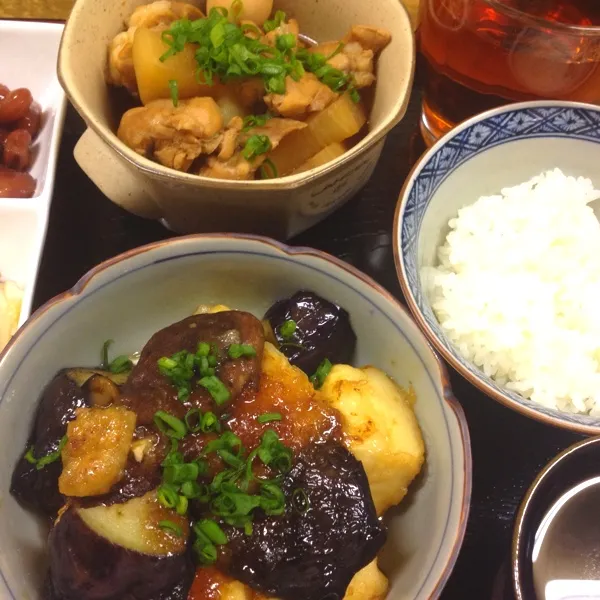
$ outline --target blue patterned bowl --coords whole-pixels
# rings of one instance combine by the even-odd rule
[[[440,140],[421,157],[404,185],[397,208],[394,227],[394,246],[397,273],[408,304],[418,324],[438,351],[459,373],[493,399],[522,414],[549,424],[581,433],[599,435],[600,419],[584,415],[575,415],[540,406],[500,386],[462,356],[447,338],[436,318],[422,287],[420,273],[422,267],[436,265],[436,249],[443,243],[448,232],[448,221],[457,215],[459,209],[476,201],[480,196],[498,193],[501,188],[518,184],[548,169],[559,167],[568,175],[590,177],[596,188],[600,188],[600,108],[584,104],[553,101],[538,101],[510,105],[484,113],[462,123]]]

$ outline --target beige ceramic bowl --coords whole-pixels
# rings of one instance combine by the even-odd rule
[[[160,220],[177,232],[236,231],[261,233],[280,238],[288,238],[319,221],[359,190],[371,176],[383,146],[385,135],[404,117],[412,82],[415,52],[411,24],[405,9],[398,0],[379,0],[375,2],[360,0],[275,0],[275,7],[298,18],[303,33],[318,41],[340,39],[354,23],[386,27],[393,35],[392,42],[382,53],[378,62],[378,79],[368,135],[342,157],[317,169],[270,181],[235,182],[201,177],[171,170],[137,154],[118,139],[115,132],[119,117],[111,102],[104,78],[108,42],[124,28],[124,21],[138,5],[145,4],[149,0],[77,0],[63,35],[58,64],[59,78],[69,98],[89,127],[75,148],[75,158],[84,171],[111,200],[133,213]]]

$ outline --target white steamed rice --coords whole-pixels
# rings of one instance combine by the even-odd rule
[[[457,217],[449,222],[450,231],[444,245],[438,249],[439,266],[423,269],[423,282],[435,313],[447,335],[462,355],[503,386],[545,406],[569,412],[600,416],[600,224],[588,203],[600,197],[589,179],[568,177],[556,169],[542,174],[523,184],[502,190],[500,195],[482,197],[473,204],[460,210]]]

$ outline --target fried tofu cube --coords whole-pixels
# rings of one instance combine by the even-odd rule
[[[106,494],[122,477],[131,445],[136,424],[136,414],[119,406],[109,408],[82,408],[77,410],[75,419],[67,425],[67,442],[62,451],[63,470],[59,478],[59,490],[64,496],[82,497]]]
[[[335,365],[326,379],[321,391],[327,402],[342,414],[342,427],[348,449],[363,463],[378,516],[400,502],[406,494],[409,485],[420,471],[424,461],[425,448],[421,432],[413,408],[414,398],[400,387],[382,371],[373,367],[357,368],[346,365]]]
[[[389,584],[387,577],[379,570],[377,563],[377,558],[355,574],[348,587],[343,600],[384,600],[388,590]]]

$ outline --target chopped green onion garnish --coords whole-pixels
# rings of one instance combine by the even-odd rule
[[[203,519],[194,523],[194,532],[198,535],[199,532],[208,538],[214,545],[224,545],[228,543],[228,539],[225,533],[215,521],[208,519]]]
[[[278,36],[277,37],[276,42],[276,46],[280,51],[284,52],[293,48],[296,46],[296,38],[294,34],[290,33]]]
[[[227,464],[235,468],[239,469],[243,468],[245,464],[244,460],[243,460],[236,455],[230,451],[226,449],[222,449],[217,451],[217,455]]]
[[[181,527],[169,520],[164,520],[159,522],[159,527],[165,531],[169,531],[175,534],[176,536],[181,537],[183,534]]]
[[[174,486],[167,484],[161,484],[157,491],[157,498],[160,503],[165,507],[171,509],[176,507],[178,503],[179,499],[176,488]]]
[[[266,33],[268,33],[280,27],[282,23],[286,21],[286,13],[278,9],[275,14],[273,19],[265,21],[263,25],[263,28]]]
[[[120,374],[129,371],[133,368],[133,364],[129,357],[125,355],[120,355],[111,361],[108,366],[109,371],[114,374]]]
[[[225,449],[235,453],[238,455],[242,454],[243,448],[240,438],[231,431],[226,431],[218,438],[209,442],[204,448],[201,455],[205,456],[210,453]]]
[[[178,418],[162,410],[156,412],[154,416],[154,422],[160,431],[169,437],[177,439],[182,439],[187,433],[187,428],[185,423]]]
[[[210,565],[216,562],[217,556],[217,550],[214,544],[204,542],[203,540],[197,539],[193,546],[195,552],[196,552],[199,562],[206,565]]]
[[[67,442],[67,437],[65,434],[58,443],[57,449],[38,459],[35,458],[33,452],[33,446],[28,449],[24,457],[28,462],[35,465],[37,470],[41,470],[46,466],[54,462],[60,458],[62,450]]]
[[[283,473],[288,472],[291,468],[291,463],[292,451],[281,442],[276,432],[269,428],[261,437],[261,443],[258,449],[258,456],[265,465],[272,467]]]
[[[281,421],[283,416],[279,413],[272,412],[270,413],[265,413],[257,417],[257,421],[262,424],[263,424],[274,421]]]
[[[208,357],[210,353],[211,349],[210,344],[209,344],[205,342],[201,342],[198,344],[198,348],[196,354],[196,355],[200,357]]]
[[[271,159],[266,159],[263,163],[260,168],[260,173],[261,179],[269,179],[278,177],[278,171],[276,166]]]
[[[326,357],[321,363],[314,374],[310,377],[310,381],[312,382],[315,389],[320,389],[333,366],[331,362]]]
[[[273,117],[268,113],[261,115],[252,115],[244,117],[243,122],[243,127],[242,131],[247,132],[252,129],[256,127],[263,127],[269,119]]]
[[[285,511],[285,497],[281,487],[273,483],[264,483],[261,487],[261,498],[260,507],[264,510],[267,515],[282,515]]]
[[[133,366],[133,364],[129,357],[125,355],[121,355],[110,361],[109,360],[108,352],[110,345],[114,343],[114,342],[111,338],[103,343],[101,354],[101,367],[115,374],[123,373],[129,371]]]
[[[213,375],[204,377],[198,381],[199,385],[206,389],[210,394],[217,405],[221,405],[229,401],[231,394],[223,382],[216,376]]]
[[[175,509],[178,514],[183,516],[187,513],[188,505],[188,498],[183,495],[178,497],[178,501],[176,506]]]
[[[252,345],[246,344],[230,344],[228,351],[228,356],[233,359],[237,359],[243,357],[252,357],[256,356],[256,349]]]
[[[200,468],[199,464],[195,462],[185,463],[164,466],[163,473],[163,478],[166,483],[173,484],[182,484],[187,481],[196,481],[200,473]]]
[[[216,432],[220,432],[221,428],[221,425],[218,418],[214,413],[209,411],[203,415],[201,423],[200,428],[203,433]]]
[[[104,369],[108,369],[109,364],[108,351],[108,350],[110,346],[114,341],[111,339],[107,339],[103,344],[101,352],[101,367]]]
[[[186,414],[184,418],[188,431],[192,433],[196,433],[201,431],[201,425],[203,417],[201,411],[197,408],[191,408]]]
[[[269,137],[265,135],[251,135],[248,139],[242,151],[242,154],[245,159],[249,161],[260,155],[267,153],[272,147],[271,141]]]
[[[292,338],[297,328],[297,323],[291,319],[287,319],[279,328],[279,332],[281,336],[284,340],[288,340]]]
[[[173,106],[177,107],[179,103],[179,86],[177,85],[177,81],[174,79],[169,79],[169,90],[171,93],[171,101],[173,102]]]
[[[181,494],[189,499],[195,499],[205,495],[206,491],[203,487],[195,481],[185,481],[181,486]]]

